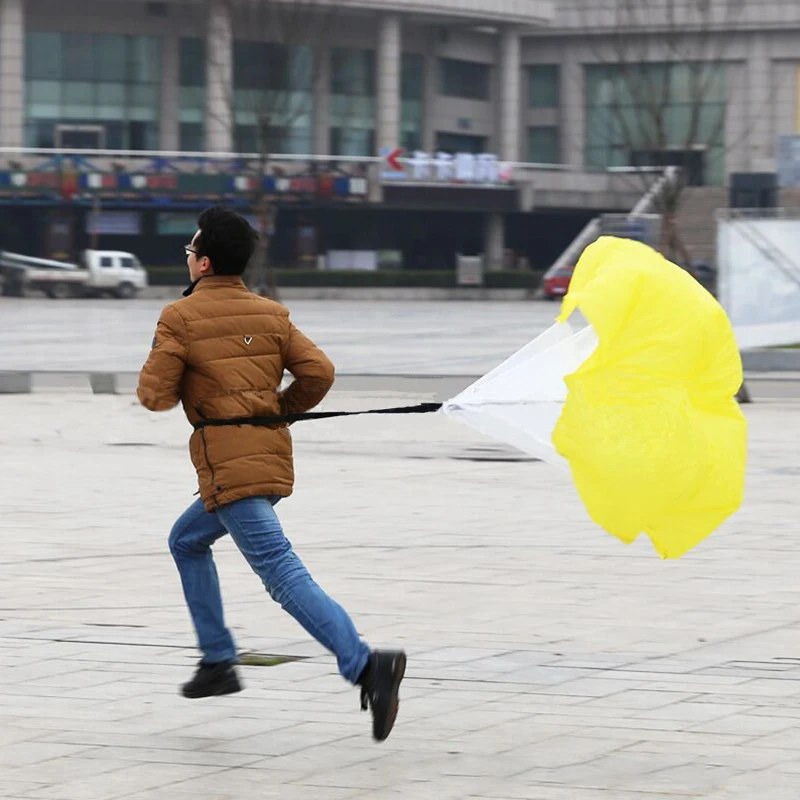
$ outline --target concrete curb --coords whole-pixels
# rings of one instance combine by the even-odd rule
[[[32,381],[32,373],[28,372],[4,371],[0,371],[0,394],[18,394],[29,393],[33,390]]]
[[[0,375],[0,394],[23,394],[78,393],[100,395],[134,395],[138,379],[138,372],[64,372],[2,371]],[[479,375],[413,375],[341,374],[337,376],[334,392],[361,392],[374,395],[387,394],[392,395],[405,394],[423,397],[434,397],[440,400],[451,397],[476,380]],[[752,385],[783,385],[787,388],[800,383],[800,370],[796,371],[754,372],[746,374],[746,383]],[[792,389],[791,396],[800,395],[800,384],[796,391]]]
[[[742,360],[745,371],[750,372],[800,372],[800,349],[758,349],[742,352]]]

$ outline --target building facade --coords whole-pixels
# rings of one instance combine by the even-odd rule
[[[310,2],[297,9],[297,21],[255,9],[254,0],[173,0],[164,3],[123,0],[71,0],[68,16],[59,0],[0,0],[0,146],[83,147],[142,150],[248,151],[258,149],[256,116],[262,108],[275,118],[269,148],[276,152],[368,156],[399,145],[407,150],[493,152],[506,161],[564,164],[591,171],[631,161],[622,138],[611,142],[609,105],[614,103],[613,77],[646,63],[674,68],[675,97],[663,101],[674,122],[666,146],[680,146],[689,138],[713,151],[709,181],[719,183],[731,172],[770,169],[780,135],[800,134],[800,5],[792,0],[743,3],[721,0],[720,8],[742,8],[702,20],[703,30],[680,29],[684,43],[695,36],[694,60],[705,61],[709,86],[688,104],[676,86],[683,80],[669,41],[675,32],[653,23],[645,34],[635,26],[650,21],[613,12],[614,3],[582,0],[553,4],[547,0],[444,0],[423,4],[408,1],[345,3],[320,14],[321,28],[299,23],[314,8]],[[703,107],[696,135],[690,138],[686,116],[692,103]],[[629,98],[631,121],[637,117],[636,98]],[[693,3],[669,0],[664,5],[689,6]],[[277,6],[280,0],[265,0],[263,7]]]
[[[316,11],[311,3],[295,3],[293,12],[277,10],[280,0],[258,3],[236,0],[137,2],[129,0],[70,0],[69,15],[58,0],[1,0],[0,5],[0,145],[8,147],[86,147],[142,150],[255,151],[259,132],[256,118],[263,109],[272,117],[270,147],[274,152],[369,156],[385,148],[490,150],[506,160],[520,160],[520,36],[528,29],[552,20],[550,0],[496,0],[487,4],[448,0],[422,4],[411,2],[337,4],[336,8]]]
[[[557,108],[527,111],[528,133],[538,125],[553,125],[552,141],[559,141],[558,159],[569,165],[588,170],[623,166],[633,162],[631,150],[656,144],[666,149],[692,148],[704,152],[706,184],[723,186],[734,173],[776,171],[780,137],[800,135],[800,4],[792,0],[665,0],[661,3],[631,3],[626,0],[562,0],[552,25],[526,35],[522,49],[523,70],[550,68],[557,73],[560,84]],[[653,124],[656,113],[664,117]]]
[[[794,0],[637,3],[602,0],[344,0],[331,7],[308,0],[69,0],[69,14],[60,0],[0,0],[0,147],[8,169],[5,205],[17,203],[19,159],[27,148],[148,152],[260,153],[352,159],[378,157],[391,152],[491,154],[518,169],[513,180],[528,193],[465,195],[457,185],[406,191],[398,181],[374,191],[365,187],[361,212],[375,215],[368,231],[343,211],[306,203],[306,222],[325,219],[340,247],[356,249],[369,239],[407,237],[403,248],[425,249],[429,240],[448,253],[490,250],[493,265],[500,263],[504,243],[524,252],[535,266],[538,249],[549,255],[560,243],[538,248],[537,237],[553,228],[554,216],[574,215],[562,228],[566,237],[594,211],[626,211],[642,187],[621,181],[614,169],[681,163],[694,183],[723,186],[735,172],[775,172],[781,136],[800,135],[800,4]],[[112,176],[72,176],[68,180],[84,186],[123,183]],[[187,211],[209,198],[206,189],[184,192]],[[661,9],[651,19],[625,10],[640,7]],[[70,190],[68,200],[86,206],[93,199]],[[135,204],[135,180],[128,180],[125,203]],[[427,266],[440,257],[428,255],[411,260]],[[149,232],[170,227],[151,219]],[[450,232],[454,226],[465,229],[461,240]],[[142,210],[164,200],[150,197]],[[355,183],[344,194],[352,200]]]

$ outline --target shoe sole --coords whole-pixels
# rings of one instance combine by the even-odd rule
[[[391,687],[391,695],[389,707],[389,712],[385,724],[376,737],[376,741],[383,741],[387,739],[392,730],[395,723],[399,708],[399,688],[405,674],[407,659],[406,654],[400,653],[396,660],[396,666]]]
[[[193,693],[188,693],[183,689],[181,693],[186,699],[200,699],[208,697],[222,696],[240,692],[243,688],[240,683],[234,683],[236,684],[230,683],[217,688],[213,692]]]

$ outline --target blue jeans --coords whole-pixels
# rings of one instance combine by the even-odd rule
[[[273,506],[279,498],[251,497],[224,506],[211,513],[205,510],[202,500],[198,499],[182,514],[173,527],[169,539],[169,545],[180,575],[186,600],[205,663],[237,662],[237,655],[233,637],[225,625],[220,587],[211,547],[216,540],[229,533],[255,573],[260,577],[270,595],[314,638],[336,656],[340,674],[354,684],[366,665],[370,652],[368,646],[361,640],[351,619],[342,607],[328,596],[314,581],[285,536]]]

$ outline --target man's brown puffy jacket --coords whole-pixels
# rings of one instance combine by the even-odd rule
[[[137,396],[144,407],[154,411],[169,410],[181,401],[190,424],[205,419],[222,419],[302,413],[314,407],[324,398],[334,381],[334,367],[324,353],[292,324],[286,307],[251,293],[239,277],[211,276],[201,279],[190,295],[165,307],[159,319],[151,353],[140,374]],[[291,495],[294,479],[291,436],[286,425],[273,427],[243,426],[202,427],[190,436],[190,453],[198,475],[201,496],[208,510],[251,496]],[[281,394],[280,387],[285,368],[294,375],[295,381]]]

